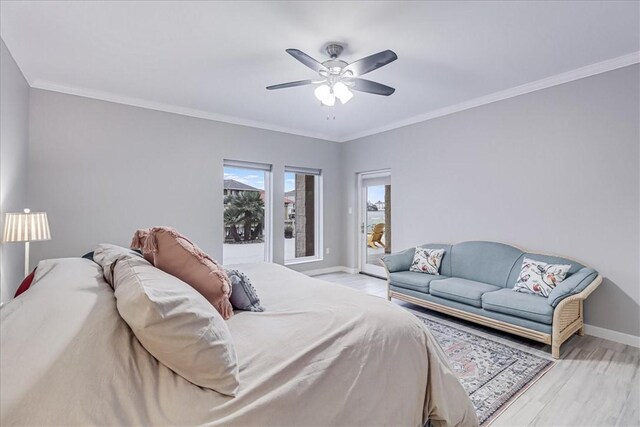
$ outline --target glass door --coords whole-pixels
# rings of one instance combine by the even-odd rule
[[[360,185],[361,202],[360,207],[360,272],[386,278],[380,259],[385,254],[391,253],[391,187],[390,172],[386,171],[367,174],[361,174]]]

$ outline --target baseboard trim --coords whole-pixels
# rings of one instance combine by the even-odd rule
[[[334,266],[336,267],[331,267],[319,269],[307,270],[301,271],[299,272],[309,276],[315,276],[319,275],[326,274],[341,272],[349,274],[356,274],[358,273],[357,269],[344,266]]]
[[[585,334],[597,337],[606,339],[631,346],[635,347],[640,348],[640,337],[628,334],[587,324],[584,325]]]

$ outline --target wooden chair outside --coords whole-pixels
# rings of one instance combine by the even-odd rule
[[[369,247],[373,248],[384,247],[384,245],[381,240],[384,234],[385,224],[383,223],[377,223],[373,228],[372,232],[368,235],[368,239],[367,243]],[[380,246],[376,245],[379,244]]]

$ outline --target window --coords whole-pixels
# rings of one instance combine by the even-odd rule
[[[300,168],[286,166],[284,175],[285,183],[284,212],[285,264],[291,264],[322,259],[322,221],[321,196],[322,188],[321,171],[316,169]]]
[[[271,165],[224,160],[224,225],[223,264],[230,264],[267,261],[271,261],[270,228],[270,187]]]

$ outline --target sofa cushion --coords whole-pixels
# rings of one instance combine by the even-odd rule
[[[498,312],[535,321],[540,323],[551,324],[554,310],[546,298],[542,298],[537,295],[514,292],[510,289],[503,289],[495,292],[485,293],[482,297],[482,306],[485,310]]]
[[[548,334],[552,334],[552,326],[548,324],[532,321],[521,317],[517,317],[472,306],[455,301],[449,300],[420,292],[415,291],[408,289],[401,288],[391,285],[390,289],[395,292],[397,298],[401,298],[397,294],[407,295],[425,301],[435,303],[448,307],[465,311],[465,312],[479,315],[487,318],[501,321]]]
[[[430,283],[429,293],[436,296],[447,299],[460,302],[477,307],[482,307],[482,302],[481,298],[484,293],[489,292],[497,291],[503,288],[484,283],[453,277],[441,280],[436,280]]]
[[[402,271],[398,272],[390,273],[389,278],[391,284],[403,288],[410,289],[425,293],[429,292],[429,285],[432,280],[446,279],[446,277],[441,275],[432,275],[424,273],[407,271]]]
[[[514,247],[500,243],[476,241],[478,242],[466,242],[454,245],[451,251],[451,259],[452,271],[451,276],[480,282],[502,287],[506,286],[512,268],[523,252]]]

